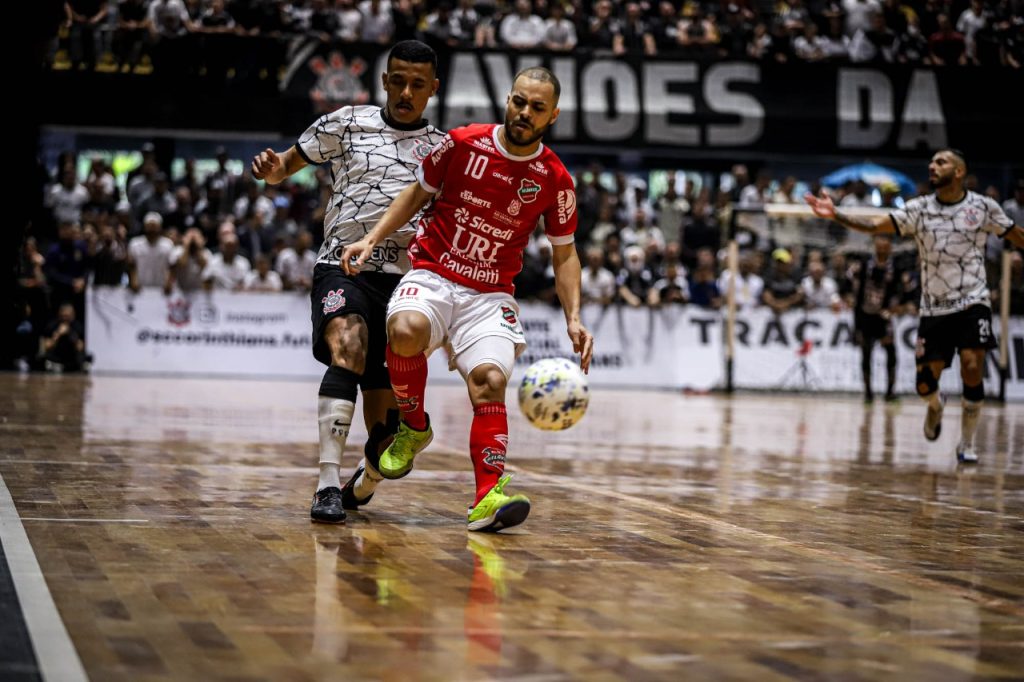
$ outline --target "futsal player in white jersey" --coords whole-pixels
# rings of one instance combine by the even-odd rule
[[[342,266],[351,267],[348,255],[361,264],[385,238],[433,200],[409,249],[413,267],[395,291],[388,308],[388,364],[402,419],[397,435],[379,460],[379,472],[390,479],[404,476],[412,469],[414,456],[430,442],[433,432],[423,407],[427,373],[427,354],[447,344],[452,362],[466,380],[473,411],[469,448],[476,484],[476,495],[467,515],[469,531],[495,531],[522,523],[531,509],[528,497],[503,492],[509,477],[504,472],[509,435],[504,393],[517,355],[526,347],[512,280],[521,269],[524,249],[541,218],[552,248],[556,289],[566,320],[568,334],[585,372],[591,360],[593,337],[580,321],[581,268],[574,243],[576,199],[572,178],[555,153],[540,142],[558,116],[559,81],[547,68],[526,68],[517,75],[508,98],[504,124],[475,124],[452,130],[422,164],[413,183],[399,195],[383,218],[363,240],[346,248]]]
[[[268,148],[253,159],[253,176],[276,185],[309,164],[330,164],[334,186],[324,221],[325,238],[316,262],[311,293],[314,357],[328,366],[320,387],[318,404],[320,474],[310,513],[313,522],[342,523],[349,511],[369,501],[381,477],[376,469],[380,446],[397,428],[397,413],[384,356],[386,342],[385,311],[391,293],[409,267],[406,247],[415,233],[416,215],[375,247],[358,271],[347,273],[338,266],[343,247],[359,240],[377,223],[394,198],[414,179],[417,167],[444,135],[422,118],[426,106],[439,87],[436,53],[419,41],[401,41],[392,48],[382,80],[387,99],[385,106],[345,106],[318,119],[288,150],[279,154]],[[363,392],[363,416],[370,438],[364,449],[366,456],[344,487],[340,481],[340,465],[355,407],[358,386]]]
[[[883,218],[860,218],[842,214],[824,192],[819,198],[807,193],[804,198],[818,216],[833,220],[848,228],[871,234],[897,233],[915,239],[919,250],[922,291],[917,346],[917,392],[928,404],[924,428],[925,438],[935,441],[940,435],[944,399],[938,389],[939,375],[951,364],[954,354],[959,350],[963,388],[962,431],[956,454],[960,463],[977,463],[974,438],[984,396],[983,377],[986,352],[997,345],[992,331],[991,306],[984,264],[986,238],[990,234],[1007,239],[1019,248],[1024,248],[1024,228],[1015,224],[993,199],[965,190],[966,161],[962,152],[944,148],[934,154],[928,167],[930,183],[935,193],[913,199]]]

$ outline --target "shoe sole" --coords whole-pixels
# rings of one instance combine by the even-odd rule
[[[335,519],[319,518],[311,516],[311,522],[316,523],[334,525],[344,524],[346,520],[346,516],[342,516]]]
[[[468,523],[468,530],[476,532],[495,532],[521,524],[526,520],[530,511],[530,505],[528,501],[517,500],[500,507],[493,516]]]
[[[971,457],[966,457],[961,453],[957,452],[957,459],[958,463],[963,464],[972,465],[977,464],[979,460],[977,456]]]
[[[430,436],[417,451],[407,467],[399,473],[387,472],[382,466],[378,467],[379,472],[382,477],[389,480],[396,480],[406,476],[414,469],[413,464],[415,457],[419,455],[432,441],[433,435],[431,432]]]

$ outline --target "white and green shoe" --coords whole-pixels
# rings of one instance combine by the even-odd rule
[[[501,477],[498,482],[475,507],[471,507],[468,511],[468,527],[469,531],[488,532],[494,532],[521,524],[525,521],[530,511],[530,501],[525,495],[519,494],[510,496],[503,492],[505,484],[512,478],[511,473]]]
[[[433,438],[433,434],[428,416],[426,430],[418,431],[409,426],[405,422],[401,422],[391,444],[380,456],[378,471],[385,479],[397,479],[405,476],[412,470],[414,457],[429,445]]]

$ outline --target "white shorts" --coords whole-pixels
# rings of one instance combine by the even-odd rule
[[[424,314],[430,322],[431,334],[427,355],[443,345],[448,344],[451,368],[458,366],[463,373],[473,368],[463,369],[458,357],[480,339],[494,337],[508,340],[514,347],[513,362],[526,348],[525,336],[519,320],[519,306],[511,295],[503,292],[483,293],[456,283],[429,270],[415,269],[407,273],[398,284],[388,304],[387,319],[399,312],[412,310]],[[502,367],[509,372],[511,367]]]

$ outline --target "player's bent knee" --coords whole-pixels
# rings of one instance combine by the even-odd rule
[[[415,311],[402,311],[389,318],[387,327],[389,345],[396,354],[408,357],[424,352],[429,345],[431,336],[431,328],[429,319],[423,314]]]
[[[917,367],[916,384],[917,393],[923,397],[930,395],[938,389],[938,379],[934,374],[928,365],[919,364]]]
[[[503,402],[508,379],[503,368],[496,364],[484,363],[471,370],[468,376],[468,381],[472,402]]]

